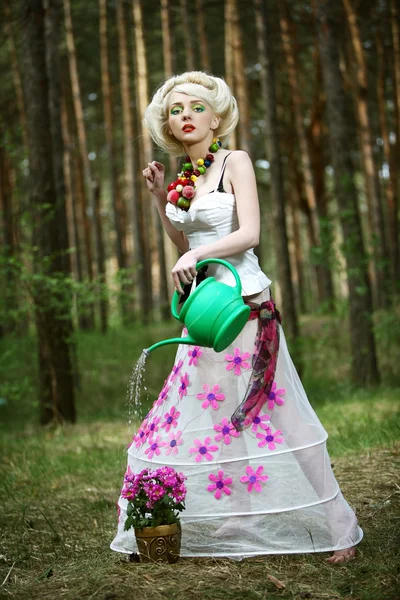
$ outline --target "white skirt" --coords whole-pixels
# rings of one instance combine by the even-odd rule
[[[181,513],[182,535],[181,555],[189,557],[227,557],[238,559],[256,555],[334,551],[350,547],[360,542],[363,535],[354,513],[343,497],[333,473],[326,447],[327,434],[311,406],[290,357],[282,328],[280,328],[280,346],[274,383],[267,403],[253,423],[239,434],[229,420],[244,397],[251,373],[251,360],[257,328],[257,319],[248,322],[233,344],[220,354],[204,347],[179,345],[173,368],[152,408],[133,439],[128,451],[128,464],[134,473],[167,465],[187,476],[186,510]],[[119,513],[117,534],[110,549],[125,553],[137,552],[134,530],[124,531],[127,501],[120,496],[118,503]],[[269,299],[269,287],[251,301],[260,302]]]

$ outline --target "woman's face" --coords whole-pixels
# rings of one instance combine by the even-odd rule
[[[209,105],[195,96],[191,96],[178,92],[172,92],[169,104],[169,111],[168,122],[170,131],[176,139],[184,143],[190,144],[198,143],[214,136],[214,130],[217,129],[220,119],[213,112]]]

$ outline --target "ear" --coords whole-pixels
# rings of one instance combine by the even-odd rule
[[[215,115],[212,120],[210,129],[214,131],[219,127],[220,121],[220,117]]]

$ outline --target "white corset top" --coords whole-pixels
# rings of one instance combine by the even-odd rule
[[[188,239],[191,249],[216,242],[239,229],[239,225],[236,208],[235,196],[230,193],[221,192],[217,190],[199,197],[192,202],[187,212],[168,202],[166,206],[166,214],[172,225],[178,230],[184,232]],[[223,259],[232,264],[238,273],[242,284],[242,295],[246,296],[258,293],[270,285],[271,281],[261,269],[254,251],[252,249]],[[232,286],[236,284],[231,272],[224,265],[209,264],[207,275],[215,277],[217,280]]]

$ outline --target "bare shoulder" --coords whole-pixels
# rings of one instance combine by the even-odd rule
[[[246,151],[240,150],[232,151],[227,161],[227,167],[230,177],[237,179],[244,176],[254,176],[254,170],[252,162],[250,157]]]
[[[232,165],[236,166],[240,164],[248,164],[252,165],[251,160],[247,152],[242,150],[235,150],[230,153],[228,162]]]

